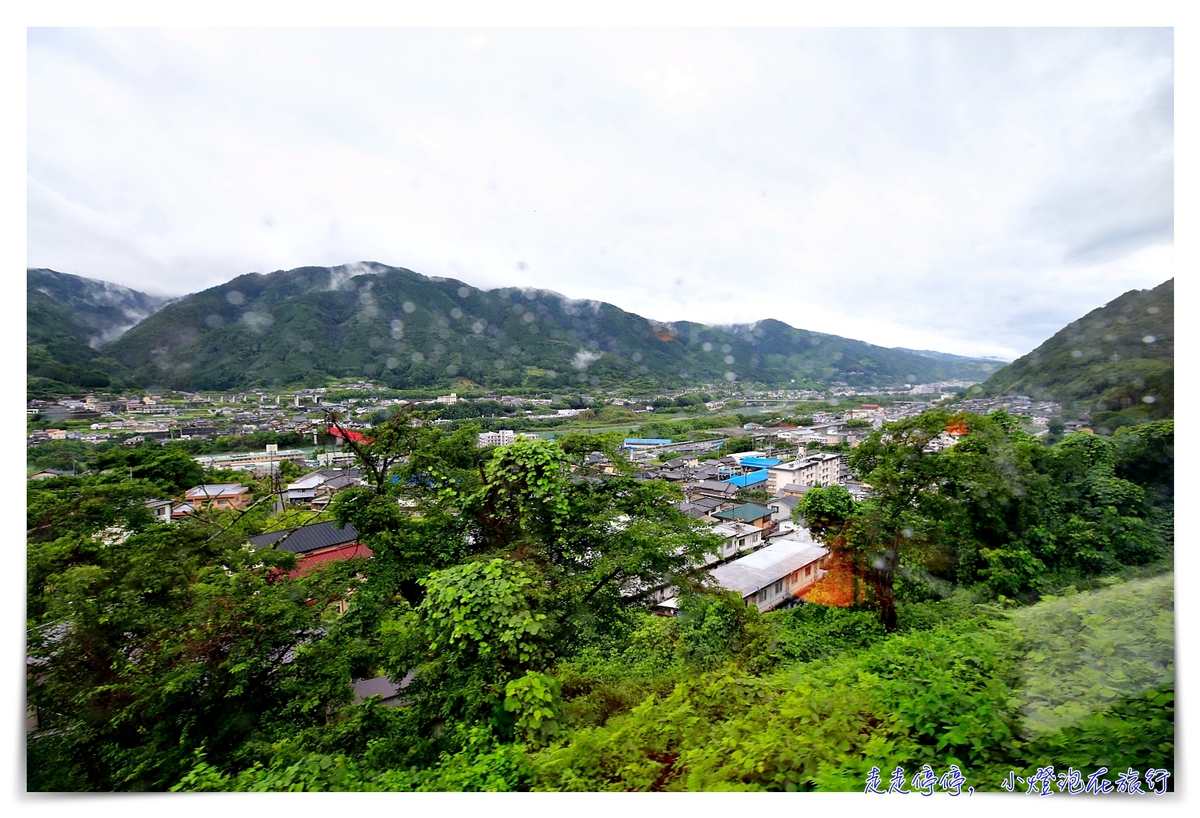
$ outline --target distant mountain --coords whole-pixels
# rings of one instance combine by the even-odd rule
[[[994,373],[982,385],[985,395],[1026,394],[1032,397],[1077,403],[1077,408],[1091,410],[1093,426],[1110,428],[1170,416],[1173,412],[1174,291],[1172,279],[1150,290],[1132,290],[1068,325],[1033,351]]]
[[[332,268],[316,267],[247,275],[169,304],[108,345],[104,351],[146,384],[194,391],[324,384],[330,379],[367,378],[391,387],[451,385],[464,380],[489,387],[514,386],[554,388],[626,385],[653,388],[732,379],[778,385],[832,383],[884,386],[953,378],[980,380],[996,369],[996,363],[967,359],[945,361],[791,327],[773,319],[730,327],[652,321],[603,302],[574,300],[547,290],[504,288],[484,291],[452,279],[432,278],[373,262]]]
[[[123,366],[98,352],[99,348],[160,308],[167,300],[113,284],[45,269],[27,269],[27,370],[30,394],[55,395],[111,386],[111,378],[129,374]]]
[[[89,345],[97,349],[114,339],[174,299],[151,295],[108,282],[62,273],[47,269],[27,269],[27,286],[30,293],[40,292],[68,311],[72,317],[72,324]]]
[[[994,361],[1003,364],[1008,363],[1005,359],[989,356],[984,356],[980,358],[974,358],[929,350],[917,350],[899,347],[895,347],[896,350],[939,360],[954,361]]]

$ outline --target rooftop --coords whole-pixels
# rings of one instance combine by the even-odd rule
[[[359,536],[355,528],[349,524],[344,528],[338,528],[334,522],[325,522],[296,528],[256,535],[248,539],[254,549],[272,547],[299,554],[303,554],[323,548],[351,543],[357,541]]]
[[[760,550],[713,569],[710,573],[721,586],[745,596],[779,580],[801,567],[817,561],[827,553],[826,549],[797,531],[797,538],[778,539]]]

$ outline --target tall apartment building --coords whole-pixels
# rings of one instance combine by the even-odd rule
[[[783,463],[770,467],[766,490],[773,496],[778,494],[783,487],[790,483],[827,486],[841,484],[841,455],[828,453],[811,455],[788,463]]]

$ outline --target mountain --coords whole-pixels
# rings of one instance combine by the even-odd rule
[[[1170,416],[1173,412],[1174,287],[1172,278],[1150,290],[1131,290],[1068,325],[1033,351],[994,373],[982,385],[985,395],[1022,394],[1041,399],[1052,399],[1091,411],[1093,426],[1110,428]]]
[[[116,338],[173,299],[151,295],[108,282],[43,269],[27,269],[27,287],[30,295],[37,291],[51,299],[71,314],[73,326],[89,345],[97,349]]]
[[[649,389],[730,379],[772,384],[845,382],[851,385],[891,385],[953,378],[982,379],[998,365],[977,360],[943,361],[829,335],[796,329],[774,319],[724,328],[685,322],[664,323],[647,319],[603,302],[574,300],[550,291],[513,288],[481,290],[452,279],[434,278],[372,262],[333,268],[308,267],[265,274],[252,273],[169,304],[108,345],[104,351],[146,384],[193,391],[325,384],[329,379],[368,378],[393,388],[454,384],[465,380],[482,385],[551,388],[627,385]]]
[[[935,359],[939,360],[954,361],[995,361],[1001,364],[1008,363],[1005,359],[989,356],[984,356],[980,358],[974,358],[929,350],[917,350],[899,347],[896,347],[897,350]]]
[[[98,350],[105,344],[159,309],[168,300],[110,283],[43,269],[27,269],[27,373],[30,393],[49,396],[111,386],[111,378],[128,375],[127,370],[116,361],[101,354]]]

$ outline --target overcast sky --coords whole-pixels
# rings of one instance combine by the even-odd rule
[[[733,323],[765,318],[880,344],[1010,358],[1026,353],[1071,320],[1133,288],[1152,287],[1173,276],[1173,42],[1171,30],[439,29],[153,30],[31,29],[28,55],[28,263],[171,296],[198,291],[243,273],[372,260],[482,286],[534,286],[607,302],[654,319]]]

